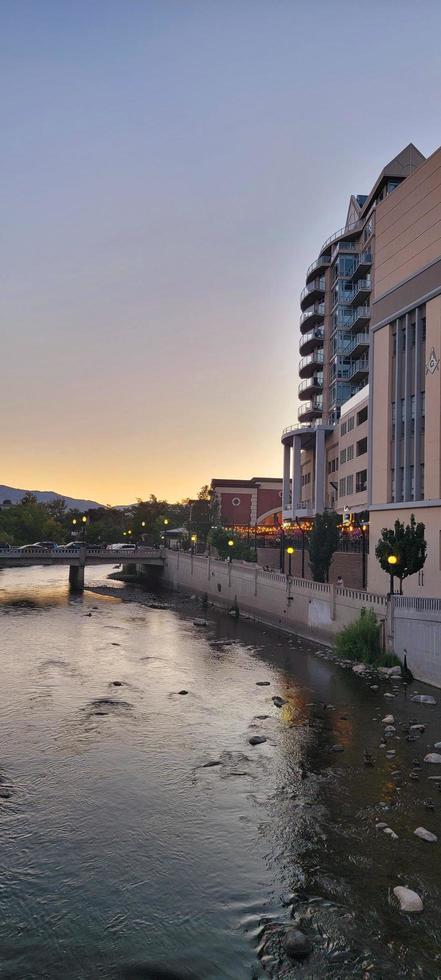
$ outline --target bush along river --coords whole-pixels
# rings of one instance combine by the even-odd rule
[[[441,693],[417,682],[405,684],[400,677],[336,664],[326,649],[231,617],[181,594],[151,595],[136,586],[108,580],[106,568],[89,569],[85,594],[69,596],[64,569],[34,568],[0,572],[0,688],[0,976],[9,980],[93,980],[164,980],[250,980],[262,977],[386,980],[441,977],[441,746]]]

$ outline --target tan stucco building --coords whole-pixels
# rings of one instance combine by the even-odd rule
[[[371,326],[371,374],[369,416],[369,476],[370,539],[373,544],[377,541],[382,527],[391,527],[397,518],[407,522],[412,514],[426,525],[428,552],[424,570],[403,585],[406,593],[437,596],[441,594],[441,302],[441,148],[423,162],[390,197],[379,203],[376,212],[376,247],[375,278]],[[372,546],[368,569],[368,586],[371,591],[387,591],[387,577],[378,566]]]

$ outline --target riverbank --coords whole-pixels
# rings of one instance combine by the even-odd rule
[[[304,978],[394,980],[438,977],[440,885],[436,860],[440,845],[414,836],[420,826],[439,837],[438,767],[423,760],[441,737],[439,704],[410,701],[414,693],[429,697],[434,690],[381,675],[376,685],[367,674],[339,668],[320,645],[228,615],[181,592],[155,592],[107,578],[107,569],[89,569],[84,595],[71,595],[60,569],[11,570],[0,575],[1,683],[4,695],[0,726],[2,753],[0,815],[4,888],[0,892],[0,936],[4,968],[12,980],[94,980],[128,980],[139,975],[157,980],[162,971],[196,980],[297,980]],[[313,950],[302,967],[290,961],[284,946],[286,931],[297,922]],[[422,897],[424,911],[414,918],[401,914],[393,901],[393,888],[407,885]]]

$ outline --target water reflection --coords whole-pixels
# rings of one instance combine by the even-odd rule
[[[414,762],[437,737],[437,709],[408,705],[402,689],[392,704],[398,733],[388,744],[397,753],[390,761],[379,747],[386,700],[362,681],[313,655],[307,642],[277,636],[208,609],[208,630],[193,627],[197,607],[182,596],[157,598],[105,578],[108,569],[88,570],[90,589],[81,597],[70,597],[63,570],[47,568],[2,572],[0,604],[2,712],[0,716],[0,936],[3,975],[13,978],[182,977],[241,980],[255,976],[348,978],[363,976],[362,963],[372,963],[371,977],[438,977],[439,885],[432,847],[412,837],[414,828],[422,824],[435,831],[439,810],[426,814],[427,774],[415,783],[406,778]],[[284,926],[296,915],[315,947],[309,963],[300,971],[287,961],[282,945]],[[425,914],[409,922],[389,906],[388,891],[398,883],[407,883],[423,896]],[[408,744],[402,729],[417,712],[428,725],[422,742]],[[396,842],[375,830],[377,820],[386,819],[399,836]],[[366,747],[375,755],[375,766],[367,769],[362,759]],[[267,742],[252,747],[251,735],[264,734]],[[273,696],[285,701],[276,708]]]

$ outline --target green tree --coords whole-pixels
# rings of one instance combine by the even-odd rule
[[[212,545],[217,551],[220,558],[226,558],[239,559],[249,561],[256,561],[256,556],[254,546],[245,538],[240,537],[220,526],[210,528],[207,540],[209,545]],[[232,547],[227,544],[231,539],[234,543]]]
[[[398,577],[400,584],[400,594],[402,595],[402,584],[404,579],[409,576],[415,574],[423,568],[427,553],[427,544],[425,538],[425,524],[416,522],[414,514],[412,512],[409,524],[405,525],[397,519],[394,524],[393,529],[383,527],[375,552],[376,557],[382,569],[387,573]],[[388,558],[393,555],[398,560],[392,567],[389,563]]]
[[[332,511],[326,511],[315,516],[314,525],[308,536],[309,552],[309,564],[314,581],[327,582],[329,578],[329,571],[333,555],[338,547],[340,536],[338,525],[340,521],[339,515]]]

